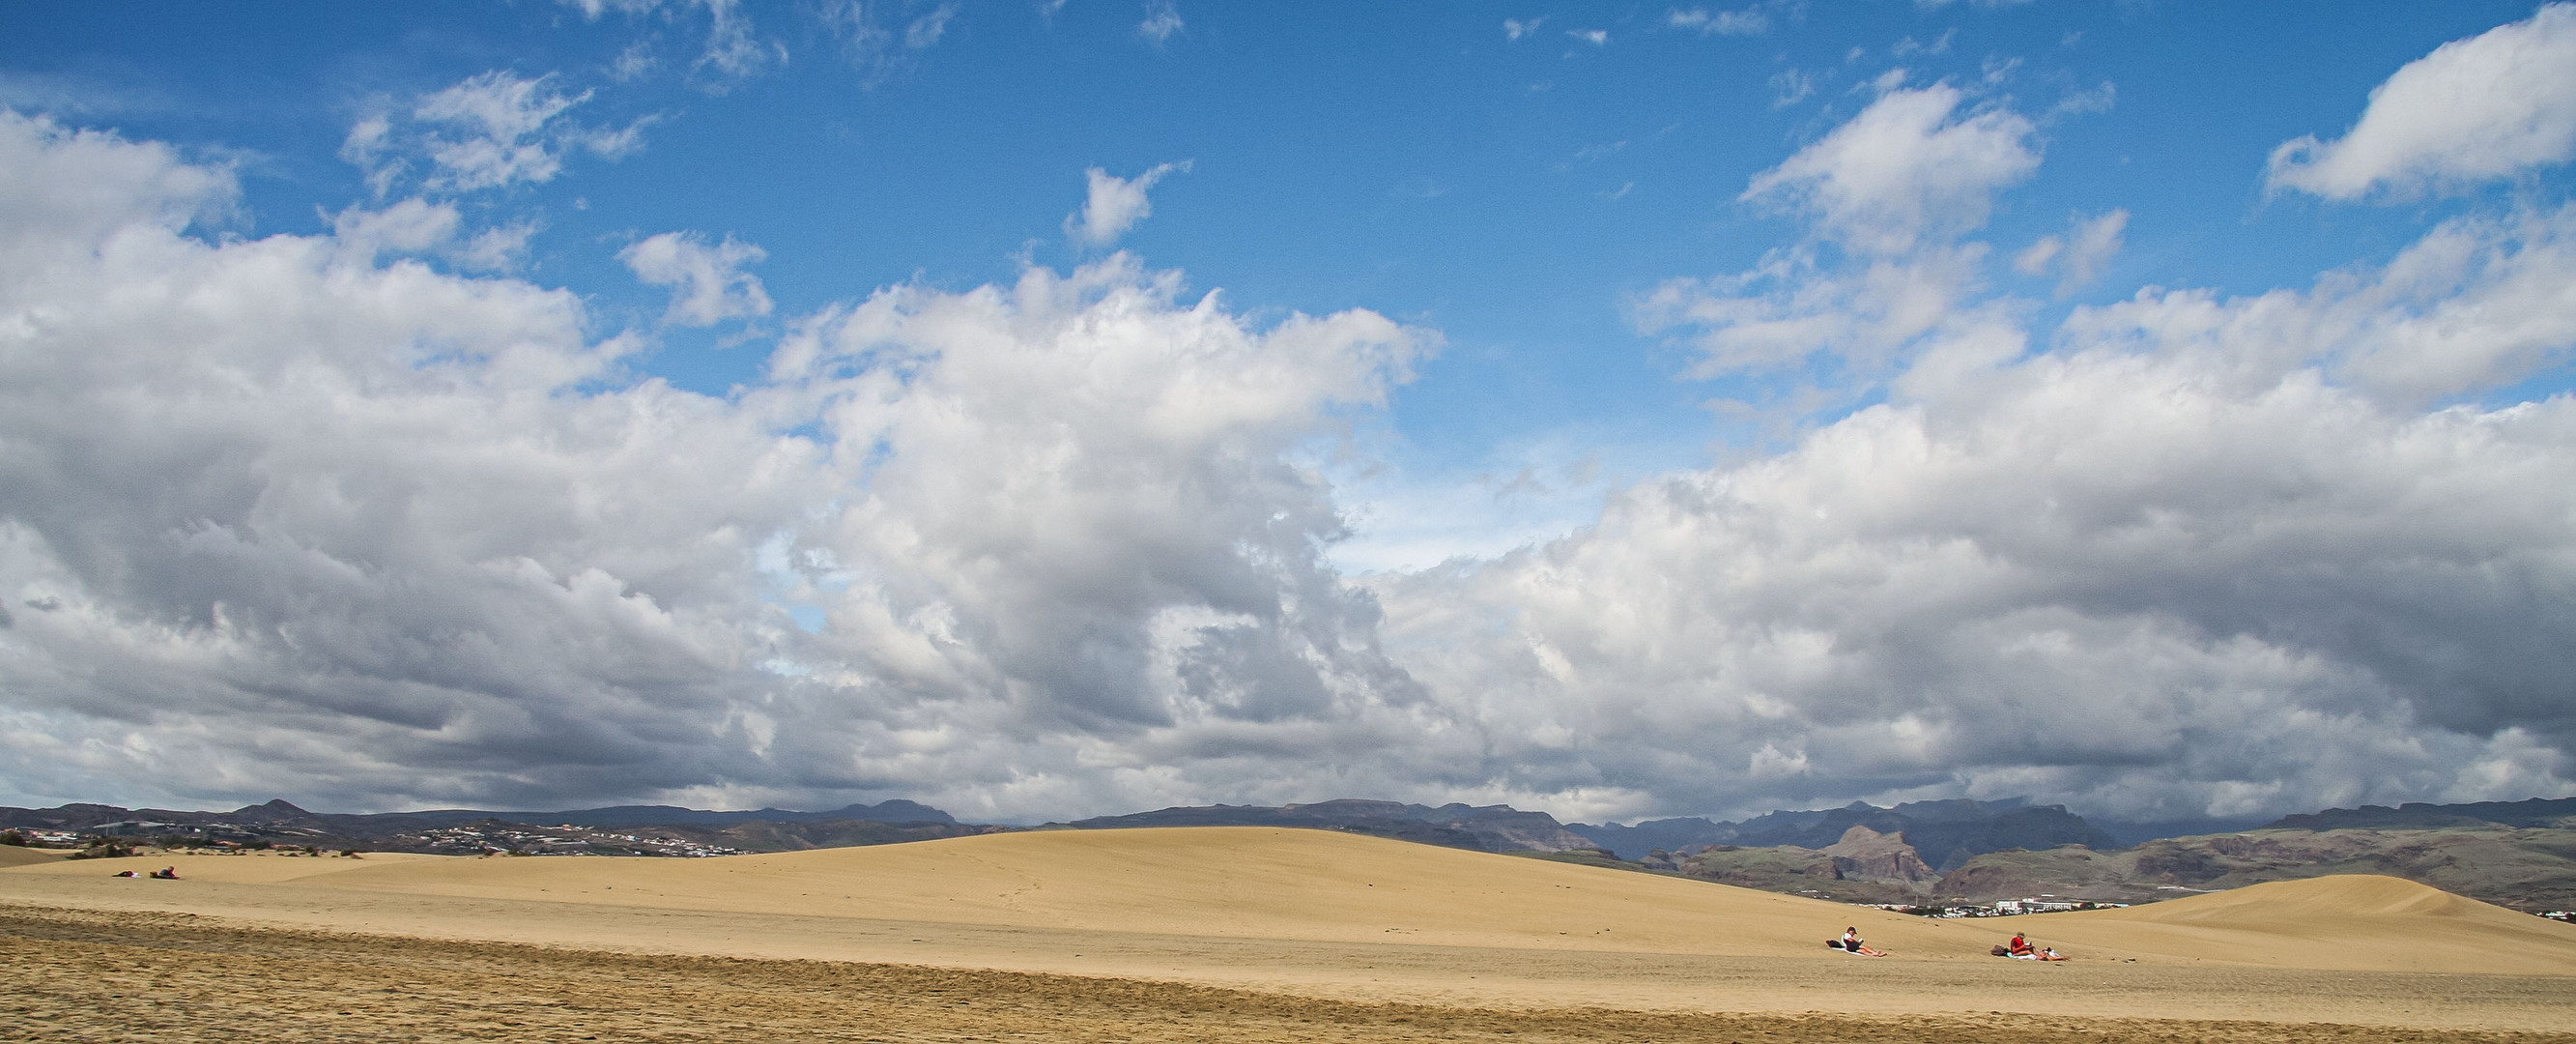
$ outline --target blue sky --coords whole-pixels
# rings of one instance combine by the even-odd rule
[[[78,143],[218,179],[206,190],[138,189],[122,214],[188,213],[172,233],[221,262],[295,244],[344,281],[423,279],[475,301],[568,291],[576,334],[517,327],[558,303],[361,345],[321,318],[293,359],[468,359],[491,390],[523,341],[565,359],[539,386],[568,413],[519,433],[487,402],[496,447],[581,445],[583,409],[694,417],[715,428],[561,459],[522,480],[422,476],[378,503],[351,476],[402,474],[424,429],[382,430],[404,408],[328,397],[355,427],[260,435],[232,495],[175,505],[139,473],[50,471],[54,501],[135,514],[131,548],[76,550],[77,514],[0,502],[22,537],[18,620],[88,597],[104,619],[189,636],[272,599],[230,682],[158,666],[239,693],[435,689],[450,709],[389,712],[352,696],[230,697],[143,714],[85,640],[23,626],[17,724],[52,770],[7,781],[26,799],[83,796],[157,759],[149,735],[268,735],[209,744],[201,769],[227,781],[164,799],[264,796],[283,785],[246,766],[296,747],[325,803],[656,797],[711,803],[917,796],[999,816],[1116,811],[1163,800],[1507,799],[1580,816],[1756,810],[1801,801],[2032,793],[2136,816],[2292,811],[2341,800],[2549,795],[2575,773],[2565,684],[2464,663],[2565,638],[2564,520],[2531,482],[2569,465],[2565,446],[2531,434],[2511,454],[2454,448],[2527,496],[2522,535],[2462,543],[2431,535],[2480,526],[2441,469],[2365,478],[2351,460],[2237,458],[2170,429],[2102,436],[2137,451],[2139,483],[2101,517],[2195,520],[2204,556],[2142,557],[2135,533],[2050,551],[2054,565],[1921,612],[1984,621],[1993,650],[2082,647],[1967,664],[1861,609],[1800,617],[1851,579],[1823,563],[1884,552],[1879,584],[1913,583],[1904,555],[1954,545],[2025,567],[2032,550],[1942,504],[2076,503],[2085,475],[1968,480],[1832,543],[1770,546],[1743,519],[1867,515],[1883,495],[1825,481],[1834,447],[1908,417],[1934,459],[1987,459],[2011,410],[2075,394],[2038,376],[2133,353],[2196,394],[2249,367],[2269,375],[2208,405],[2202,435],[2312,383],[2330,399],[2290,429],[2402,441],[2460,415],[2518,424],[2566,407],[2567,307],[2544,292],[2567,199],[2558,18],[2529,4],[1787,3],[1586,6],[580,2],[410,5],[0,5],[0,105],[32,121],[28,148],[73,172]],[[677,680],[575,671],[555,689],[402,668],[382,603],[338,608],[389,630],[334,654],[295,634],[319,579],[144,550],[208,531],[318,555],[406,591],[526,560],[571,592],[590,574],[713,641]],[[1087,288],[1063,332],[1179,353],[1132,371],[1108,354],[1059,378],[1131,373],[1095,413],[1018,397],[931,322],[1035,273]],[[2086,718],[2017,753],[1976,744],[2051,692],[2155,672],[2120,657],[2207,661],[2157,690],[2264,709],[2282,744],[2341,727],[2332,757],[2274,772],[2258,742],[2224,766],[2193,763],[2206,721],[2177,708],[2153,740]],[[438,494],[522,525],[434,568],[279,505],[298,483],[329,485],[443,547]],[[96,342],[202,361],[279,410],[300,364],[223,359],[222,339],[169,327]],[[684,493],[761,506],[653,531],[733,548],[702,560],[590,530]],[[2222,582],[2230,539],[2289,532],[2332,551],[2256,591]],[[2541,100],[2447,139],[2406,121],[2414,67],[2465,113]],[[2441,615],[2513,622],[2502,637],[2429,636],[2419,657],[2373,658],[2390,633]],[[1057,526],[1066,512],[1177,488],[1202,499],[1182,514]],[[2489,581],[2454,594],[2404,594],[2392,560],[2438,561]],[[1211,425],[1189,453],[1111,425],[1120,410]],[[598,734],[610,753],[512,770],[498,751]],[[948,546],[936,576],[904,562],[962,524],[1025,513],[1019,527]],[[2330,488],[2184,489],[2229,463]],[[671,770],[618,769],[690,734],[719,749]],[[1720,604],[1661,603],[1623,586],[1658,579],[1728,594]],[[1299,317],[1353,316],[1315,356],[1288,350]],[[619,495],[584,484],[647,456],[673,470]],[[386,460],[310,465],[311,438],[358,446],[378,437]],[[115,593],[158,569],[192,576],[188,598]],[[2386,87],[2388,132],[2334,154]],[[1083,226],[1087,193],[1101,184],[1139,209]],[[28,428],[0,437],[64,453],[95,436]],[[707,472],[783,477],[774,489],[694,490]],[[2309,512],[2385,518],[2453,497],[2371,536]],[[2383,780],[2360,768],[2393,744],[2423,768]],[[351,767],[316,752],[363,735],[388,746]],[[1660,604],[1620,637],[1564,628]],[[48,334],[18,345],[22,366],[77,351]],[[473,634],[477,602],[461,593],[435,626]],[[1746,665],[1812,641],[1813,669]],[[131,397],[138,389],[96,375],[62,394]],[[1220,317],[1222,349],[1190,340],[1189,315]],[[315,288],[285,315],[358,306]],[[2087,436],[2014,421],[2037,446]],[[1964,365],[2018,388],[1949,386]],[[778,730],[845,739],[789,753]],[[1166,544],[1107,547],[1121,533],[1175,533]],[[1632,513],[1700,521],[1657,536]],[[26,290],[27,316],[79,310]],[[1066,585],[1022,592],[1001,565]],[[1018,476],[984,455],[1058,462]]]

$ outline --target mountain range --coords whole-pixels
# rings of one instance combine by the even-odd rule
[[[1558,852],[1594,848],[1595,842],[1543,812],[1520,811],[1504,805],[1476,806],[1454,803],[1436,807],[1385,801],[1343,799],[1310,804],[1279,806],[1204,806],[1176,807],[1126,815],[1091,818],[1049,827],[1088,829],[1176,826],[1276,826],[1331,829],[1422,843],[1495,852],[1520,851]]]
[[[2101,848],[2118,847],[2114,838],[2059,805],[2034,805],[2020,799],[1986,802],[1958,799],[1907,803],[1883,809],[1860,801],[1840,808],[1809,811],[1777,811],[1739,823],[1718,822],[1697,818],[1645,821],[1635,826],[1572,824],[1566,828],[1625,860],[1642,860],[1657,851],[1684,855],[1714,846],[1755,847],[1796,846],[1818,850],[1838,843],[1855,827],[1864,827],[1877,834],[1903,834],[1921,857],[1941,871],[1955,869],[1974,856],[2010,848],[2050,848],[2070,844]]]
[[[449,809],[369,814],[312,813],[280,799],[227,812],[133,809],[85,803],[38,810],[0,807],[0,828],[98,836],[401,851],[698,855],[895,843],[1015,829],[1083,830],[1167,826],[1271,826],[1336,830],[1455,848],[1532,854],[1854,902],[1931,905],[2034,896],[2130,903],[2333,872],[2397,875],[2498,904],[2533,910],[2576,907],[2576,798],[2441,805],[2364,806],[2288,816],[2268,823],[2182,836],[2157,833],[2153,824],[2097,825],[2059,805],[1961,799],[1776,812],[1739,822],[1677,817],[1627,825],[1572,823],[1504,805],[1425,805],[1351,799],[1285,806],[1187,806],[1022,828],[964,825],[942,810],[903,799],[818,812],[772,809],[712,812],[664,805],[533,812]]]

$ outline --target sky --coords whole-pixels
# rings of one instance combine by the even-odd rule
[[[315,809],[836,806],[908,797],[978,821],[1033,822],[1179,805],[1367,798],[1505,804],[1589,822],[1927,799],[2028,797],[2110,820],[2256,819],[2334,806],[2566,796],[2576,784],[2576,5],[1939,0],[1221,5],[1188,0],[692,0],[104,5],[0,2],[0,803],[223,807],[281,797]]]

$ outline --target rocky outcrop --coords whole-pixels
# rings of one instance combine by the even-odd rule
[[[1849,828],[1836,843],[1819,851],[1832,859],[1842,878],[1914,885],[1932,881],[1940,876],[1921,859],[1915,848],[1906,842],[1902,834],[1883,834],[1864,826],[1856,825]]]

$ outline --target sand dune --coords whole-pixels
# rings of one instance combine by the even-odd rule
[[[2544,920],[2397,878],[2351,875],[2263,884],[2121,910],[2045,915],[2011,923],[2066,949],[2116,956],[2147,955],[2326,970],[2576,975],[2576,926]]]
[[[42,864],[59,860],[68,853],[17,846],[0,846],[0,868]]]
[[[379,893],[643,909],[1278,940],[1735,956],[1819,956],[1825,938],[1852,924],[1875,944],[1908,958],[1987,959],[1986,949],[2016,928],[2077,958],[2245,964],[2316,969],[2576,975],[2576,929],[2390,878],[2338,877],[2270,884],[2118,911],[2033,916],[2011,921],[1937,921],[1707,883],[1469,852],[1324,831],[1265,828],[1180,828],[989,835],[910,844],[708,859],[212,856],[50,863],[0,873],[102,876],[124,867],[178,864],[189,879]]]
[[[2122,911],[1944,922],[1700,882],[1313,831],[1263,828],[1191,828],[993,835],[900,845],[698,860],[399,856],[157,855],[0,868],[0,913],[58,908],[205,915],[182,923],[373,938],[533,944],[569,953],[784,959],[1080,977],[1101,982],[1159,981],[1342,1001],[1419,1003],[1462,1010],[1599,1007],[1632,1011],[1831,1012],[1892,1018],[1925,1014],[2363,1024],[2449,1029],[2539,1030],[2576,1025],[2576,930],[2388,878],[2335,878],[2268,885]],[[2016,928],[2076,959],[2054,965],[1996,959],[1985,951]],[[1878,961],[1828,953],[1821,943],[1848,923],[1898,956]],[[181,881],[113,879],[114,871],[177,865]]]
[[[898,845],[707,859],[368,857],[362,859],[207,856],[180,860],[182,874],[195,879],[505,900],[1243,938],[1748,955],[1823,953],[1822,941],[1852,924],[1882,948],[1921,953],[1983,949],[1986,930],[1812,900],[1683,880],[1434,847],[1324,831],[1265,828],[1177,828],[991,835]],[[122,868],[123,860],[15,872],[98,875]]]

